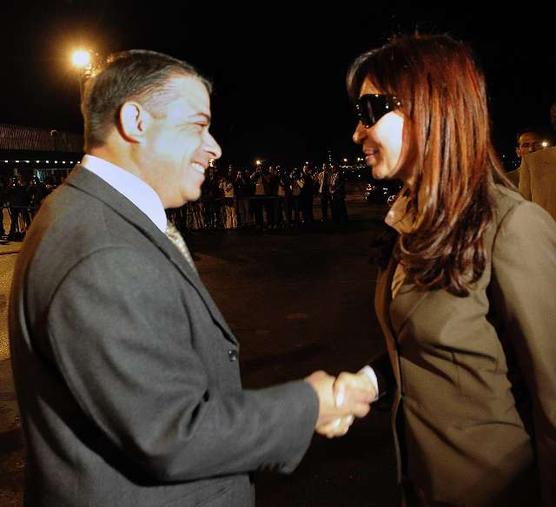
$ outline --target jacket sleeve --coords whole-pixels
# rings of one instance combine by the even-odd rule
[[[206,339],[187,303],[188,290],[195,290],[168,269],[158,269],[147,255],[125,248],[106,248],[91,255],[72,268],[54,294],[47,318],[48,338],[56,366],[83,412],[130,461],[158,481],[181,481],[266,469],[289,472],[298,464],[310,443],[318,413],[318,398],[309,384],[303,381],[292,382],[260,390],[245,390],[223,386],[214,380],[214,368],[237,368],[237,363],[222,359],[215,350],[214,365],[207,365],[196,352],[195,341]],[[231,345],[222,338],[222,357]]]
[[[522,202],[507,213],[502,222],[495,238],[493,253],[494,304],[504,319],[504,333],[509,339],[516,356],[519,368],[524,378],[533,403],[533,415],[534,431],[543,495],[543,503],[546,507],[556,505],[556,394],[556,329],[555,325],[556,307],[556,224],[545,211],[533,203]]]
[[[379,399],[392,393],[396,386],[396,382],[393,374],[390,360],[388,355],[385,351],[369,363],[377,378],[379,391]]]
[[[377,378],[378,386],[378,397],[377,401],[373,403],[373,410],[389,410],[391,407],[393,397],[396,387],[396,381],[392,370],[392,366],[387,352],[384,352],[368,363],[373,370]]]

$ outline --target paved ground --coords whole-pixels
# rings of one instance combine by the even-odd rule
[[[11,373],[9,357],[9,349],[7,331],[7,302],[13,269],[17,253],[20,247],[20,243],[0,244],[0,507],[13,507],[21,505],[20,500],[22,484],[24,461],[22,453],[22,444],[20,432],[19,417]]]
[[[356,197],[349,204],[352,221],[348,228],[338,230],[331,226],[317,226],[313,230],[259,234],[248,232],[196,232],[189,239],[201,275],[241,342],[242,372],[245,386],[254,388],[304,376],[320,367],[336,374],[343,369],[356,370],[382,350],[382,340],[372,308],[375,270],[369,260],[370,244],[380,228],[379,210],[368,207]],[[308,453],[297,471],[291,476],[257,474],[257,505],[261,507],[307,506],[374,506],[389,507],[395,505],[394,466],[391,438],[388,429],[388,413],[374,412],[365,421],[358,421],[346,437],[333,441],[315,437]],[[20,506],[24,464],[18,416],[11,376],[5,321],[5,306],[18,244],[0,245],[0,506]]]

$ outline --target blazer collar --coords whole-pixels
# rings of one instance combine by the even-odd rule
[[[376,300],[376,305],[377,313],[382,320],[381,324],[386,328],[393,337],[397,337],[408,319],[421,303],[430,291],[422,290],[417,289],[414,284],[405,282],[399,290],[395,299],[392,300],[392,292],[391,287],[397,263],[393,257],[389,260],[386,270],[380,271],[377,279]]]
[[[165,255],[178,269],[184,277],[195,289],[204,301],[214,320],[222,330],[225,337],[230,341],[237,345],[236,338],[201,280],[176,247],[156,226],[147,216],[125,197],[96,175],[80,166],[76,166],[66,180],[65,184],[72,186],[101,201],[127,221],[159,248]]]
[[[386,347],[392,366],[397,385],[401,387],[401,375],[399,361],[398,345],[395,331],[392,324],[390,311],[391,299],[391,286],[396,264],[392,257],[386,268],[378,271],[375,293],[375,309],[377,316],[385,337]]]
[[[394,300],[391,300],[389,311],[390,317],[395,333],[399,336],[402,329],[409,318],[431,291],[417,289],[413,283],[404,283],[400,288]]]

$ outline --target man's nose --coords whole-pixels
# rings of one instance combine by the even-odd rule
[[[206,149],[211,155],[211,159],[215,160],[221,157],[222,153],[222,150],[220,146],[213,136],[209,133],[208,138],[206,142]]]

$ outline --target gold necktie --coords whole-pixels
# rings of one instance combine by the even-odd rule
[[[177,248],[184,257],[195,273],[197,272],[194,262],[187,246],[182,236],[172,222],[168,221],[167,226],[166,235],[170,240]]]

